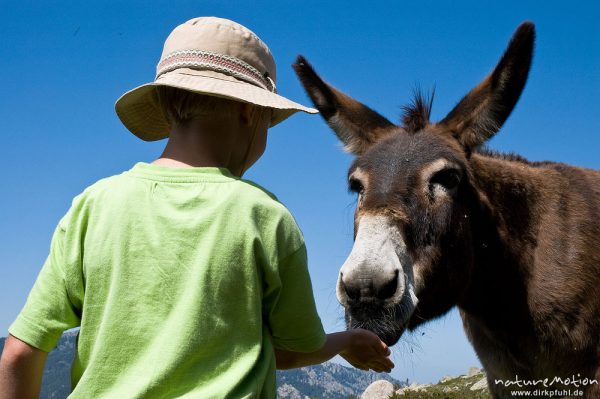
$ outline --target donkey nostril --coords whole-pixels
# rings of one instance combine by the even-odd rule
[[[347,285],[342,279],[342,287],[349,299],[354,300],[359,300],[361,296],[361,291],[360,287],[355,286],[351,285]]]
[[[395,295],[398,287],[399,275],[399,270],[395,270],[392,278],[382,278],[378,281],[371,277],[362,277],[352,276],[355,278],[348,278],[348,276],[340,275],[339,283],[339,287],[342,295],[352,302],[376,302],[388,299]]]
[[[393,297],[396,292],[398,284],[399,272],[399,270],[395,270],[394,278],[383,285],[377,294],[377,297],[381,299],[387,299]]]

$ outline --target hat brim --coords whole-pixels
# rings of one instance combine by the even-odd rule
[[[197,93],[211,95],[272,108],[271,128],[295,113],[301,111],[313,114],[319,112],[315,109],[306,107],[279,95],[248,83],[220,73],[211,71],[197,71],[185,68],[173,71],[160,76],[155,82],[142,85],[123,94],[116,102],[115,109],[118,116],[127,129],[144,141],[154,141],[169,137],[169,125],[160,105],[155,88],[157,86],[167,86],[179,88]]]

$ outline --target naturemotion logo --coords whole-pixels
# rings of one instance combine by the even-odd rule
[[[511,389],[511,396],[516,397],[528,397],[532,395],[535,397],[561,397],[568,396],[572,397],[583,396],[583,390],[578,389],[593,385],[598,385],[598,380],[582,377],[578,372],[577,376],[573,375],[569,377],[562,377],[556,376],[551,378],[535,379],[521,379],[517,374],[513,380],[494,379],[494,383]],[[514,388],[525,388],[524,390]]]

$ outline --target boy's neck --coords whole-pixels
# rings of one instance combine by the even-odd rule
[[[151,163],[171,167],[221,167],[229,169],[234,174],[238,173],[235,156],[232,144],[236,141],[232,139],[237,135],[231,125],[223,129],[223,126],[206,126],[206,122],[201,126],[197,124],[193,123],[185,128],[172,129],[168,141],[160,157]]]
[[[180,138],[175,138],[173,135],[169,137],[167,144],[160,157],[152,163],[165,166],[180,167],[227,167],[227,156],[220,151],[211,150],[211,146],[205,145],[195,140],[183,140]]]
[[[169,167],[177,167],[181,168],[192,167],[222,167],[211,162],[205,163],[188,163],[180,161],[179,160],[170,158],[162,154],[161,157],[156,159],[157,160],[152,161],[152,164]]]

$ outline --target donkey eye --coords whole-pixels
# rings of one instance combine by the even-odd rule
[[[349,190],[353,192],[358,193],[360,194],[364,189],[364,187],[362,183],[357,179],[353,178],[352,177],[349,181]]]
[[[448,191],[452,190],[456,188],[460,182],[461,178],[461,174],[459,170],[455,169],[444,169],[434,174],[430,180],[430,189],[433,190],[435,185],[439,185],[443,187]]]

